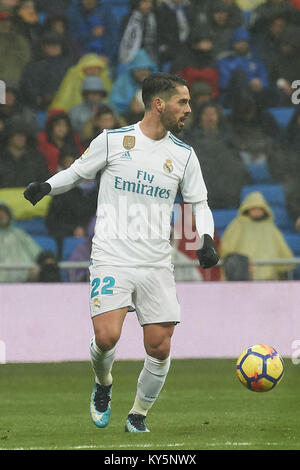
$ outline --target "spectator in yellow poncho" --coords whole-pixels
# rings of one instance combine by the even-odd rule
[[[248,195],[241,204],[236,218],[227,227],[221,240],[220,247],[220,254],[223,259],[231,253],[236,253],[247,256],[251,260],[260,260],[284,258],[292,258],[293,254],[284,239],[282,234],[275,224],[273,214],[271,209],[260,192],[253,192]],[[253,280],[278,280],[284,278],[284,273],[295,268],[293,265],[265,265],[259,266],[255,265],[253,268]]]
[[[240,9],[245,11],[249,11],[254,9],[261,4],[266,2],[266,0],[235,0],[235,2]]]
[[[76,65],[71,67],[67,72],[63,79],[57,92],[54,97],[49,110],[56,109],[63,110],[68,113],[72,107],[82,103],[83,99],[82,92],[82,83],[86,77],[91,75],[100,77],[108,94],[111,90],[112,83],[109,74],[109,70],[106,58],[93,54],[83,55]]]

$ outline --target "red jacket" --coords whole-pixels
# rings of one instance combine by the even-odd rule
[[[211,67],[207,67],[199,69],[192,67],[187,67],[181,70],[178,74],[182,77],[187,81],[190,86],[196,81],[204,81],[210,84],[212,88],[212,98],[215,99],[219,96],[219,75],[218,71]]]
[[[50,174],[54,174],[57,172],[59,165],[59,157],[60,149],[54,144],[48,141],[46,132],[41,132],[38,136],[38,151],[45,155],[49,171]],[[78,148],[78,153],[82,154],[84,150],[79,135],[75,134],[74,139],[76,144]]]
[[[289,0],[289,2],[290,4],[298,9],[300,9],[300,0]]]

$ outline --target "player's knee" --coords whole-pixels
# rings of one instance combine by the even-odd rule
[[[170,354],[170,342],[166,341],[164,342],[156,345],[154,344],[146,345],[146,351],[148,355],[155,358],[160,360],[164,360],[168,358]]]
[[[103,351],[108,351],[115,347],[118,341],[119,337],[118,335],[113,334],[109,334],[106,332],[97,332],[95,333],[95,337],[96,345]]]

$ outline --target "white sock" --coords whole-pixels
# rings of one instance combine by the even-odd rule
[[[95,374],[95,379],[97,383],[107,386],[112,384],[112,378],[111,371],[115,357],[116,346],[108,351],[102,351],[97,345],[94,336],[90,343],[90,353],[92,366]]]
[[[156,400],[163,386],[170,367],[170,356],[164,360],[160,360],[147,355],[145,360],[144,365],[139,377],[137,387],[137,392],[134,404],[129,413],[141,414],[145,416]]]

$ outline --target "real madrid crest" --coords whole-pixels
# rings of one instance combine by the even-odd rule
[[[166,159],[165,164],[164,162],[163,168],[165,172],[170,174],[171,173],[173,172],[173,167],[172,160],[170,159]]]
[[[90,145],[84,152],[81,156],[80,159],[81,160],[85,158],[89,152],[90,148]]]
[[[95,297],[93,300],[93,309],[99,309],[101,307],[101,303],[98,297]]]
[[[131,150],[135,145],[135,136],[125,136],[123,139],[123,147],[127,150]]]

